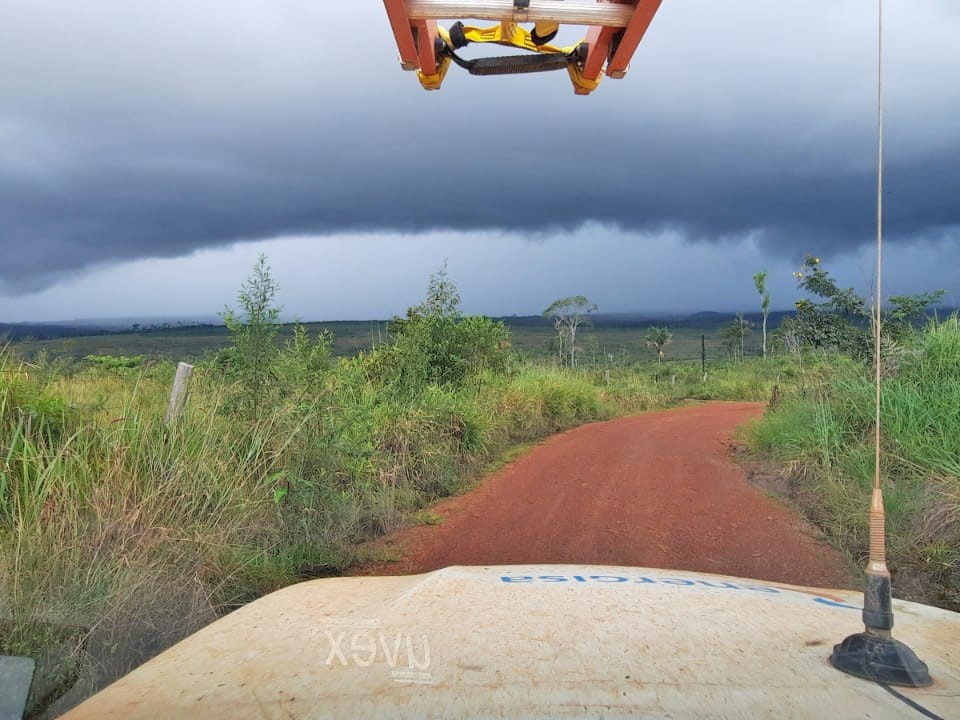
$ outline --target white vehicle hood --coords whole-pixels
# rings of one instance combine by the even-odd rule
[[[249,604],[176,645],[67,714],[66,718],[155,718],[610,717],[614,716],[767,718],[806,717],[920,718],[920,712],[878,685],[840,673],[827,662],[834,644],[863,629],[860,614],[862,595],[856,592],[807,588],[722,576],[653,569],[600,566],[537,565],[492,567],[454,567],[418,576],[334,578],[296,584]],[[895,637],[909,645],[928,666],[935,682],[930,688],[898,690],[934,715],[960,718],[960,614],[897,600]]]

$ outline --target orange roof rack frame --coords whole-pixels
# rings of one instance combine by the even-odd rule
[[[424,89],[439,90],[450,64],[457,64],[475,75],[500,75],[568,69],[576,94],[586,95],[597,87],[603,75],[616,79],[623,78],[635,52],[661,4],[661,0],[383,0],[397,44],[402,69],[416,72]],[[470,43],[493,43],[534,53],[465,60],[456,51]],[[576,25],[589,27],[585,38],[575,46],[559,47],[550,44],[561,25]],[[463,25],[461,18],[496,21],[499,25],[483,28]],[[449,29],[439,25],[439,20],[457,20]],[[532,29],[526,29],[520,24],[532,24]]]

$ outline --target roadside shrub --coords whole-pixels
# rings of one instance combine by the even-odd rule
[[[392,344],[377,349],[370,354],[369,364],[372,374],[379,382],[392,385],[403,392],[415,393],[430,385],[458,385],[484,371],[505,372],[509,361],[509,333],[501,322],[478,316],[463,317],[459,309],[460,298],[456,287],[443,269],[431,276],[426,299],[419,306],[409,308],[405,317],[392,319],[389,330],[394,340]]]
[[[236,384],[233,396],[235,410],[255,418],[271,404],[275,369],[274,364],[279,352],[276,342],[278,330],[277,322],[282,308],[273,304],[279,287],[271,274],[265,256],[261,254],[251,274],[241,287],[237,297],[242,310],[239,314],[227,307],[222,314],[224,323],[230,332],[233,345],[231,352],[221,355],[221,366],[230,372]]]
[[[276,383],[279,397],[286,399],[298,404],[308,404],[313,400],[325,395],[325,385],[327,377],[333,366],[332,349],[333,335],[328,332],[322,332],[312,339],[308,330],[298,322],[294,327],[292,337],[286,344],[283,352],[278,353],[275,363]]]
[[[891,569],[899,574],[899,584],[911,597],[960,609],[960,411],[960,324],[956,315],[941,323],[932,323],[898,348],[894,357],[883,357],[885,372],[881,404],[884,485]],[[815,390],[790,395],[747,433],[754,448],[791,465],[797,494],[808,513],[844,548],[863,563],[868,548],[868,501],[874,475],[873,438],[875,391],[870,369],[848,363],[837,364],[832,377],[821,378]]]
[[[83,360],[91,367],[106,371],[126,371],[135,370],[143,366],[145,359],[143,355],[132,356],[92,355],[86,355]]]

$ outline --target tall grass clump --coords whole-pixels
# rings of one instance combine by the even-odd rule
[[[884,349],[881,412],[883,466],[890,558],[900,591],[917,598],[960,609],[960,320],[955,316],[904,336]],[[862,562],[866,556],[868,539],[867,505],[874,474],[873,450],[874,392],[872,373],[868,367],[844,363],[814,391],[790,396],[749,431],[753,446],[790,465],[801,502],[834,539]]]
[[[669,405],[685,400],[769,401],[776,386],[791,387],[800,383],[802,373],[789,358],[768,356],[767,358],[754,357],[735,361],[713,362],[704,370],[699,362],[665,362],[653,364],[637,364],[634,368],[635,379],[641,379],[643,387],[653,390],[659,405]]]
[[[248,426],[229,422],[220,414],[217,391],[200,386],[201,399],[177,427],[166,428],[159,413],[142,408],[162,406],[163,386],[139,379],[108,418],[99,405],[80,406],[39,389],[27,373],[3,373],[0,388],[0,536],[0,652],[37,656],[42,673],[31,704],[41,709],[52,693],[76,680],[71,669],[85,658],[84,682],[96,687],[124,672],[237,603],[235,579],[276,547],[281,528],[273,492],[291,430],[279,415]],[[61,653],[53,671],[43,661],[50,652]],[[93,374],[74,382],[98,386],[103,380]]]

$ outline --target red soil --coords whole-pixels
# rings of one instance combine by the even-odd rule
[[[444,518],[443,524],[411,527],[388,536],[384,542],[398,550],[401,560],[365,569],[376,574],[420,573],[452,565],[482,565],[548,563],[603,564],[691,570],[818,587],[850,587],[855,584],[843,559],[804,519],[748,483],[742,469],[731,460],[731,436],[737,426],[762,414],[763,404],[717,402],[646,414],[584,426],[553,437],[483,481],[477,489],[438,504],[433,510]]]

